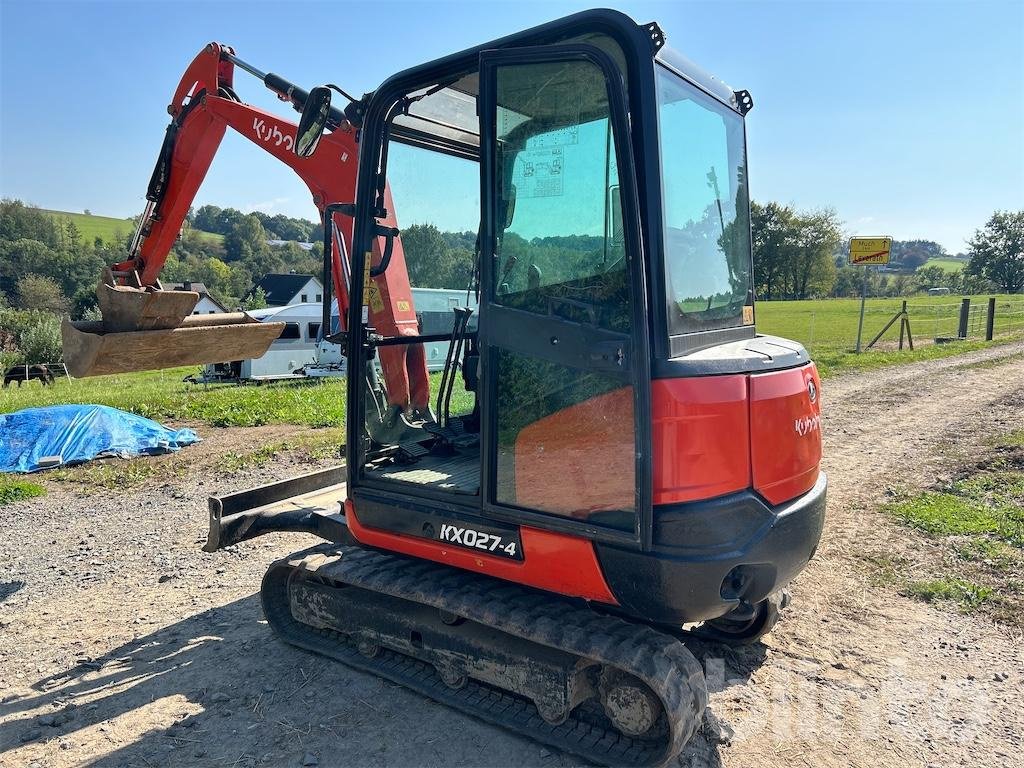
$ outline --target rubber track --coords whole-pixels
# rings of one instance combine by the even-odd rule
[[[661,766],[677,755],[698,727],[708,698],[701,665],[680,641],[647,627],[597,613],[573,602],[496,579],[420,560],[350,547],[320,546],[272,564],[262,582],[261,597],[266,618],[276,633],[287,642],[381,676],[466,713],[596,763],[606,765]],[[352,641],[339,632],[311,627],[296,620],[291,613],[289,586],[291,578],[350,585],[442,609],[509,634],[619,668],[643,680],[661,701],[668,727],[651,729],[658,736],[630,737],[616,731],[593,701],[579,705],[565,722],[556,726],[546,723],[529,700],[470,679],[464,687],[455,690],[444,683],[432,665],[383,647],[372,659],[360,654]]]

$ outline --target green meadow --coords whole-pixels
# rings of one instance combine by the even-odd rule
[[[316,427],[338,427],[345,422],[345,383],[340,381],[284,382],[253,386],[185,384],[182,379],[197,369],[179,369],[76,380],[60,379],[51,387],[43,388],[37,381],[0,391],[0,414],[34,406],[69,403],[93,403],[113,406],[158,420],[174,420],[218,426],[254,426],[279,422]],[[809,349],[824,377],[920,360],[952,356],[986,346],[977,334],[983,333],[985,297],[975,298],[970,340],[933,344],[935,336],[956,336],[960,297],[914,297],[907,302],[917,349],[897,351],[898,323],[892,327],[875,350],[854,354],[860,300],[852,299],[772,302],[758,303],[756,320],[759,331],[800,341]],[[1024,296],[1002,296],[997,298],[997,341],[1024,336]],[[865,345],[901,307],[900,299],[868,299],[864,325]],[[457,386],[452,408],[456,412],[470,404],[467,395]],[[435,395],[440,381],[440,374],[430,376]]]
[[[84,242],[91,243],[99,236],[104,242],[111,243],[122,240],[134,231],[134,224],[131,218],[124,219],[80,213],[75,213],[51,210],[43,210],[57,221],[69,221],[73,222],[81,234]],[[202,239],[218,243],[223,241],[223,235],[196,230]]]

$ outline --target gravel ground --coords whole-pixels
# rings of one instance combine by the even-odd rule
[[[215,456],[291,432],[280,428],[204,430],[210,440],[160,461],[183,462],[181,475],[149,487],[104,491],[50,482],[48,496],[0,508],[0,765],[5,766],[521,766],[575,766],[576,760],[458,714],[383,681],[285,646],[273,637],[262,619],[256,589],[269,562],[315,542],[302,534],[267,537],[212,554],[204,553],[207,495],[250,486],[310,469],[292,455],[231,475],[217,475]],[[818,555],[793,586],[793,604],[765,643],[739,652],[716,645],[693,645],[706,668],[713,695],[703,728],[678,761],[683,766],[1018,766],[1024,731],[1024,647],[1015,631],[940,606],[918,603],[876,586],[861,555],[868,550],[912,554],[921,541],[876,512],[888,489],[923,487],[949,471],[987,435],[1024,426],[1024,345],[1015,343],[953,358],[829,380],[824,384],[826,461],[831,483],[826,531]]]

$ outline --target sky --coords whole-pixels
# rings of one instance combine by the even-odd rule
[[[613,3],[639,22],[658,20],[672,46],[737,89],[749,89],[756,103],[747,120],[751,193],[758,202],[773,200],[803,208],[834,207],[850,234],[933,239],[955,254],[996,209],[1024,209],[1024,2],[692,2]],[[590,6],[591,2],[341,2],[307,3],[235,1],[102,3],[0,0],[0,194],[47,208],[126,217],[142,212],[146,188],[168,120],[165,108],[186,66],[208,41],[230,44],[242,59],[306,87],[331,81],[356,94],[371,90],[397,71]],[[229,133],[195,202],[317,219],[309,193],[296,176],[240,136]],[[238,73],[234,85],[243,101],[287,115],[293,114],[256,80]]]

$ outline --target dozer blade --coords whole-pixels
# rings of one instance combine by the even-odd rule
[[[153,330],[119,331],[109,329],[106,322],[71,322],[65,319],[62,325],[64,361],[71,376],[78,378],[240,360],[261,357],[284,328],[284,322],[262,323],[244,313],[187,316],[176,327]]]

